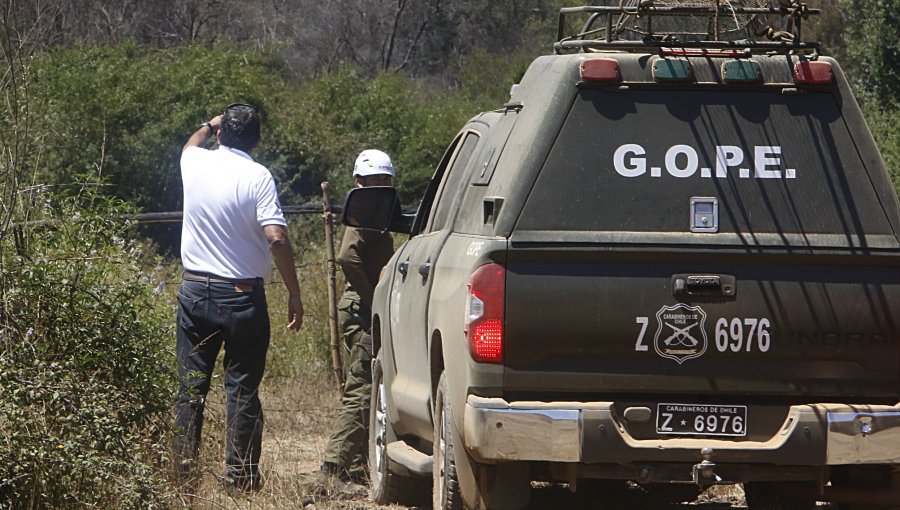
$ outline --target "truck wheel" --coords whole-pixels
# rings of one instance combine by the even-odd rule
[[[434,441],[433,474],[434,478],[433,489],[433,510],[460,510],[464,508],[461,496],[453,448],[454,442],[452,414],[449,399],[448,386],[445,373],[441,373],[434,406]]]
[[[381,504],[397,503],[404,504],[416,504],[427,500],[428,484],[430,480],[426,477],[411,475],[404,475],[391,468],[391,462],[387,455],[387,444],[397,439],[389,421],[385,386],[383,376],[383,369],[379,358],[374,358],[372,370],[372,383],[371,408],[369,426],[369,471],[372,501]]]
[[[874,492],[892,488],[892,465],[851,465],[847,466],[836,466],[831,469],[831,484],[834,489],[841,489],[870,490]],[[837,510],[885,510],[895,507],[877,506],[871,503],[841,503],[831,505]]]
[[[779,484],[775,482],[746,482],[743,485],[748,508],[752,510],[813,510],[816,506],[815,499],[790,497],[779,491],[779,486],[783,487],[789,484]]]

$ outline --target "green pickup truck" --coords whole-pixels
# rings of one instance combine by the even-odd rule
[[[788,29],[765,41],[663,36],[653,30],[625,39],[621,19],[630,16],[647,25],[674,10],[641,2],[640,6],[563,8],[555,53],[535,59],[503,108],[476,116],[464,126],[445,153],[415,214],[403,214],[393,187],[352,190],[345,205],[344,223],[410,235],[388,264],[375,293],[372,330],[374,346],[370,463],[373,497],[378,502],[409,501],[431,490],[435,509],[526,507],[535,482],[566,485],[571,491],[597,490],[613,499],[622,487],[665,499],[689,501],[711,485],[742,483],[750,509],[806,509],[823,500],[858,509],[900,506],[900,211],[887,170],[838,63],[817,53],[817,44],[800,40],[800,21],[814,12],[793,1],[790,9],[744,8],[749,18],[765,12],[789,17]],[[735,6],[676,8],[674,14],[728,20]],[[565,36],[570,16],[588,17],[578,34]]]

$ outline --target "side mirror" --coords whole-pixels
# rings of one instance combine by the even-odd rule
[[[352,189],[348,194],[343,209],[342,223],[348,226],[383,231],[389,231],[407,234],[411,232],[413,216],[402,213],[396,188],[390,187],[364,187]]]

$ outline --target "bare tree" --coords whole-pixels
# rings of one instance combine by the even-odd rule
[[[418,76],[438,76],[452,74],[456,62],[476,48],[481,47],[500,52],[531,44],[533,20],[541,18],[546,25],[562,0],[316,0],[2,0],[20,25],[38,27],[29,37],[39,34],[35,47],[46,47],[79,43],[116,44],[126,39],[161,47],[201,41],[224,41],[270,48],[279,48],[299,77],[348,62],[369,73],[400,70]]]
[[[336,0],[326,3],[300,0],[279,15],[291,20],[291,31],[283,33],[281,40],[289,44],[289,56],[307,69],[331,68],[342,62],[351,62],[370,72],[405,70],[415,75],[443,73],[456,61],[476,47],[490,46],[500,51],[516,47],[531,36],[527,22],[536,16],[548,16],[555,12],[553,0],[498,0],[487,2],[480,0]]]
[[[17,232],[12,227],[14,220],[28,220],[28,202],[21,199],[21,193],[32,177],[33,169],[30,165],[39,144],[32,133],[29,112],[28,84],[30,79],[28,62],[38,43],[46,38],[57,10],[52,4],[37,3],[25,7],[15,0],[1,0],[0,5],[0,52],[3,64],[0,68],[0,90],[4,108],[0,116],[0,245],[6,242],[11,232]],[[6,250],[0,248],[0,319],[6,320],[2,311],[7,285],[5,269],[8,263]],[[15,238],[17,247],[25,241],[18,233]]]

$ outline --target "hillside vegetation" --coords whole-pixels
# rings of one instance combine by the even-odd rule
[[[120,0],[5,0],[0,3],[0,48],[2,52],[0,137],[0,508],[178,508],[178,491],[169,484],[168,445],[174,385],[172,290],[177,282],[178,224],[143,230],[119,218],[137,212],[180,210],[182,195],[178,164],[182,144],[201,122],[219,114],[228,102],[257,104],[263,117],[263,143],[254,156],[274,172],[284,205],[319,200],[321,181],[330,180],[336,203],[351,185],[351,163],[359,150],[377,146],[393,156],[403,202],[414,205],[455,132],[471,115],[502,105],[534,56],[550,51],[559,6],[582,4],[573,0],[268,0],[147,0],[139,3]],[[847,70],[894,181],[900,187],[900,70],[900,0],[822,0],[823,17],[804,26],[808,36],[825,42],[825,53],[836,55]],[[282,333],[283,296],[275,290],[270,306],[275,333],[266,385],[290,384],[298,374],[320,373],[329,382],[322,226],[320,218],[290,219],[309,317],[300,336]]]

